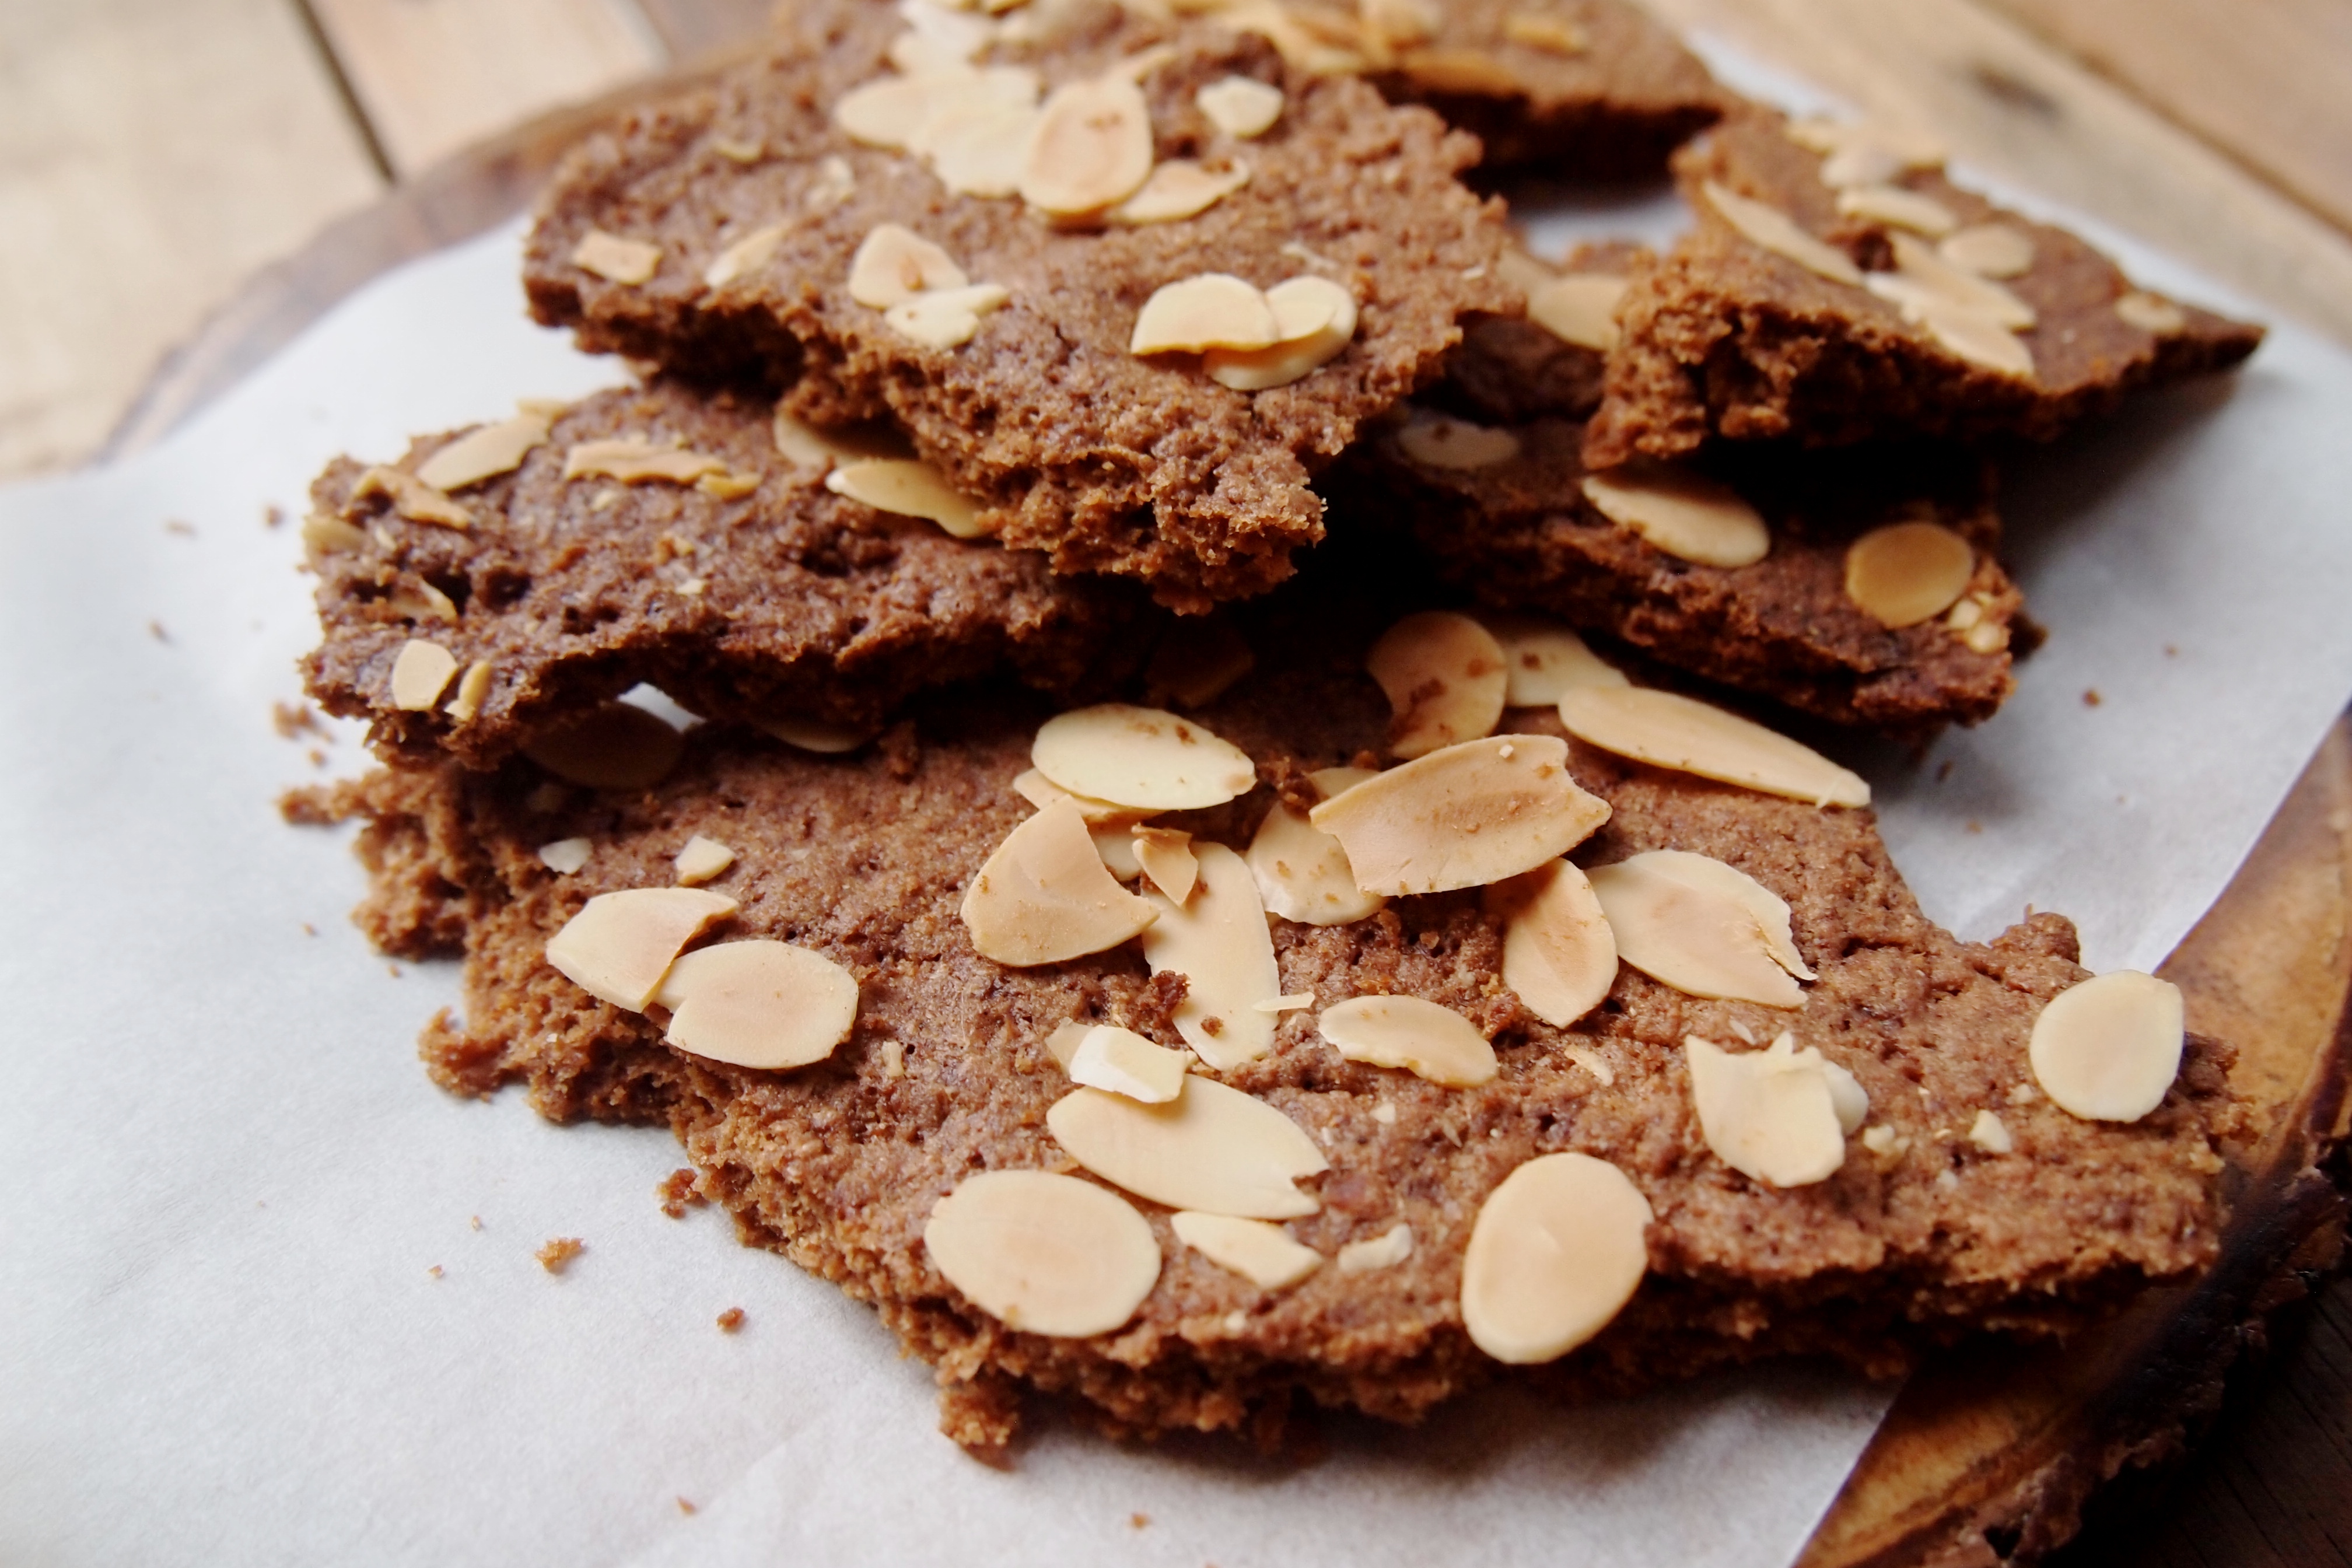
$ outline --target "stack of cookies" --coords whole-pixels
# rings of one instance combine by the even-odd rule
[[[667,1124],[739,1230],[865,1300],[940,1376],[945,1431],[977,1451],[1001,1450],[1034,1393],[1117,1433],[1239,1429],[1268,1441],[1316,1405],[1404,1419],[1498,1374],[1612,1390],[1767,1354],[1829,1354],[1882,1374],[1963,1333],[2064,1334],[2213,1254],[2225,1147],[2242,1131],[2225,1047],[2184,1032],[2179,994],[2145,974],[2089,975],[2057,914],[1969,944],[1924,919],[1874,829],[1865,782],[1782,731],[1792,716],[1914,737],[1994,714],[2031,624],[2001,565],[1990,441],[2049,436],[2146,384],[2235,363],[2259,332],[2138,290],[2084,243],[1949,184],[1931,147],[1743,104],[1622,0],[802,1],[765,56],[700,92],[637,108],[572,154],[531,231],[524,278],[537,315],[636,365],[636,385],[416,442],[398,463],[331,467],[306,529],[325,634],[306,675],[330,710],[367,720],[383,767],[300,808],[363,821],[364,929],[389,953],[464,953],[465,1011],[426,1027],[426,1067],[456,1091],[521,1082],[545,1116]],[[1599,246],[1549,266],[1517,247],[1497,179],[1618,177],[1669,160],[1697,224],[1668,254]]]

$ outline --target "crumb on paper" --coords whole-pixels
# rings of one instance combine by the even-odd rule
[[[697,1505],[682,1496],[677,1496],[675,1500],[679,1510],[682,1514],[691,1516],[698,1511]]]
[[[533,1254],[542,1268],[551,1274],[562,1274],[584,1249],[584,1241],[576,1237],[556,1237],[550,1240]]]
[[[1965,832],[1973,835],[1980,834],[1984,831],[1981,823],[1974,819],[1969,819],[1965,826]]]
[[[1939,764],[1936,775],[1937,783],[1942,783],[1948,779],[1956,768],[1956,759],[1947,758]]]
[[[301,929],[306,936],[315,938],[320,934],[318,929],[311,921],[302,921]]]
[[[278,701],[272,703],[272,725],[280,738],[291,741],[305,733],[323,736],[327,733],[315,710],[306,702],[293,702]]]
[[[716,1324],[723,1333],[734,1334],[741,1328],[746,1317],[744,1310],[740,1307],[730,1307],[717,1316]]]
[[[263,523],[266,528],[275,530],[283,526],[287,517],[284,508],[273,503],[265,507],[263,513]]]
[[[469,1228],[476,1232],[479,1232],[484,1228],[482,1220],[478,1215],[469,1216]]]
[[[315,767],[322,769],[329,765],[330,760],[323,749],[313,747],[307,754],[309,762]]]
[[[1148,1527],[1151,1522],[1150,1517],[1145,1513],[1139,1511],[1130,1514],[1129,1521],[1130,1528],[1140,1530]]]
[[[440,1265],[436,1264],[428,1267],[426,1271],[429,1277],[437,1280],[444,1278],[444,1268]]]
[[[150,619],[147,623],[147,629],[152,637],[159,643],[170,644],[172,639],[160,619]]]
[[[657,1184],[655,1190],[663,1212],[671,1218],[681,1218],[688,1206],[700,1207],[708,1202],[698,1188],[694,1170],[681,1167]]]
[[[2085,707],[2099,707],[2104,700],[2098,689],[2091,687],[2084,691],[2082,700]]]
[[[184,537],[196,537],[197,531],[193,524],[178,519],[167,519],[163,525],[164,531]]]
[[[401,965],[396,963],[387,963],[386,968],[389,974],[392,978],[398,979],[404,977],[404,971]]]

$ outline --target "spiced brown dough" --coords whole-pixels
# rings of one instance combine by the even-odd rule
[[[1244,159],[1249,183],[1192,219],[1136,226],[1054,227],[1013,200],[953,195],[912,155],[858,145],[833,123],[832,109],[846,91],[887,74],[884,52],[899,27],[894,7],[845,0],[800,14],[801,37],[708,90],[632,112],[572,153],[543,201],[526,250],[525,283],[539,320],[575,327],[584,346],[651,359],[705,379],[762,377],[816,425],[894,416],[926,457],[982,502],[1003,543],[1048,552],[1057,571],[1112,573],[1143,579],[1161,602],[1188,612],[1265,589],[1290,573],[1292,552],[1321,537],[1321,508],[1307,479],[1347,447],[1359,425],[1433,376],[1465,311],[1516,310],[1517,292],[1492,273],[1505,237],[1498,204],[1483,203],[1454,177],[1476,158],[1475,143],[1419,108],[1389,108],[1368,85],[1287,69],[1265,40],[1202,24],[1172,29],[1102,5],[1075,6],[1050,43],[998,46],[985,62],[1034,65],[1052,87],[1097,75],[1164,40],[1175,53],[1143,77],[1159,158]],[[1336,358],[1295,384],[1251,395],[1213,383],[1193,355],[1136,356],[1128,348],[1140,308],[1162,286],[1207,272],[1230,272],[1263,289],[1303,274],[1336,279],[1360,305],[1354,341]],[[1012,291],[961,348],[934,350],[898,333],[846,291],[853,253],[882,224],[898,224],[942,247],[970,279]],[[1218,131],[1193,101],[1199,88],[1234,73],[1284,87],[1282,118],[1261,137],[1240,142]],[[618,284],[571,264],[575,247],[592,228],[660,247],[658,270],[643,285]],[[716,289],[702,280],[717,253],[762,226],[789,224],[769,261]],[[853,184],[840,198],[826,160],[840,160]]]
[[[1972,439],[2003,434],[2046,441],[2084,418],[2115,408],[2132,389],[2234,366],[2256,349],[2263,329],[2181,304],[2181,330],[2160,333],[2124,319],[2115,306],[2134,286],[2110,260],[2068,232],[1998,207],[1931,170],[1912,170],[1895,183],[1944,205],[1965,226],[1997,222],[2032,238],[2033,259],[2026,273],[2000,281],[2037,312],[2037,325],[2019,335],[2035,364],[2031,379],[2008,375],[1957,356],[1867,289],[1828,279],[1745,237],[1698,194],[1707,181],[1776,208],[1868,269],[1889,266],[1886,227],[1837,213],[1835,194],[1819,178],[1823,158],[1788,139],[1782,115],[1751,108],[1721,122],[1675,155],[1675,175],[1697,213],[1696,226],[1658,263],[1639,268],[1618,318],[1622,339],[1609,359],[1603,404],[1586,432],[1585,459],[1594,468],[1689,453],[1712,437],[1738,440],[1784,438],[1816,446],[1924,436]]]
[[[1411,1258],[1367,1274],[1325,1266],[1291,1289],[1265,1293],[1175,1242],[1165,1210],[1138,1199],[1162,1247],[1163,1272],[1133,1320],[1115,1334],[1061,1340],[1013,1331],[965,1301],[929,1261],[920,1237],[932,1204],[982,1168],[1070,1169],[1044,1114],[1070,1087],[1044,1042],[1066,1019],[1113,1020],[1170,1044],[1180,984],[1150,977],[1132,945],[1052,967],[1008,970],[976,954],[956,911],[973,870],[1030,809],[1011,789],[1044,708],[1013,698],[933,702],[861,755],[818,760],[741,733],[698,731],[679,771],[656,789],[547,806],[533,769],[383,773],[310,810],[361,815],[376,889],[360,919],[387,952],[433,950],[463,930],[466,1016],[425,1031],[426,1065],[445,1087],[473,1093],[521,1080],[545,1116],[669,1124],[747,1242],[773,1247],[876,1307],[909,1349],[939,1368],[946,1430],[983,1449],[1011,1436],[1024,1389],[1052,1391],[1112,1430],[1268,1428],[1310,1402],[1403,1420],[1502,1370],[1470,1346],[1458,1308],[1463,1250],[1479,1205],[1507,1172],[1539,1153],[1576,1149],[1615,1163],[1653,1205],[1649,1277],[1600,1338],[1532,1377],[1570,1389],[1623,1388],[1764,1353],[1830,1353],[1889,1374],[1919,1345],[1976,1329],[2060,1333],[2148,1280],[2181,1276],[2210,1258],[2221,1216],[2216,1146],[2239,1130],[2225,1047],[2195,1037],[2162,1107],[2133,1125],[2077,1121],[2032,1091],[2027,1031],[2046,999],[2083,978],[2068,923],[2044,912],[1987,944],[1959,943],[1920,915],[1864,811],[1821,810],[1572,750],[1572,771],[1615,815],[1573,858],[1592,866],[1666,846],[1721,857],[1789,900],[1797,943],[1820,973],[1798,1013],[1691,998],[1622,969],[1606,1003],[1569,1031],[1534,1019],[1499,980],[1499,932],[1474,892],[1399,899],[1372,919],[1329,930],[1274,921],[1284,992],[1314,992],[1318,1008],[1362,993],[1409,993],[1460,1010],[1495,1040],[1501,1076],[1462,1090],[1342,1059],[1316,1036],[1315,1010],[1284,1014],[1272,1054],[1218,1078],[1277,1107],[1314,1136],[1332,1168],[1306,1183],[1322,1208],[1288,1230],[1322,1254],[1410,1224]],[[815,949],[856,973],[861,1006],[854,1035],[824,1063],[788,1074],[737,1070],[666,1048],[656,1023],[602,1005],[546,965],[543,944],[595,892],[671,882],[671,857],[695,833],[734,847],[734,867],[711,886],[741,901],[721,937],[773,937]],[[1788,1030],[1854,1074],[1899,1143],[1884,1155],[1852,1141],[1843,1168],[1821,1184],[1773,1191],[1729,1170],[1702,1141],[1682,1060],[1685,1035],[1731,1041]],[[1297,794],[1300,770],[1350,761],[1381,743],[1389,710],[1357,665],[1377,624],[1317,616],[1251,626],[1260,669],[1200,717]],[[1232,806],[1168,820],[1239,846],[1273,797],[1265,786]],[[593,845],[581,872],[553,875],[534,847],[577,835]],[[2002,1117],[2015,1150],[1992,1155],[1965,1137],[1979,1110]],[[1519,712],[1514,724],[1557,733],[1550,715]],[[1613,1082],[1567,1054],[1588,1047]]]
[[[662,379],[643,386],[597,394],[567,410],[516,471],[460,490],[453,499],[475,517],[467,531],[405,519],[381,492],[352,499],[366,469],[341,458],[314,485],[313,508],[359,527],[358,547],[313,554],[324,639],[304,666],[310,693],[333,714],[368,719],[378,749],[419,759],[443,752],[478,768],[491,765],[538,731],[646,681],[699,713],[740,719],[797,718],[874,727],[912,691],[1008,668],[1034,685],[1067,692],[1102,682],[1139,664],[1163,617],[1131,584],[1053,575],[1040,556],[949,536],[931,521],[883,512],[826,490],[821,469],[796,466],[778,452],[766,401],[726,392],[707,395]],[[742,496],[716,496],[689,485],[563,477],[568,453],[581,443],[634,439],[700,452],[757,485]],[[478,713],[460,723],[444,700],[430,711],[403,711],[391,698],[391,668],[411,637],[439,643],[463,666],[487,660],[492,672]],[[454,437],[419,439],[397,467],[411,472]],[[456,619],[431,614],[427,586],[444,597]]]
[[[1546,417],[1589,420],[1601,401],[1606,357],[1601,350],[1564,340],[1528,316],[1476,316],[1465,322],[1463,342],[1446,357],[1441,379],[1423,393],[1420,400],[1485,423],[1512,425]],[[1559,268],[1530,267],[1528,275],[1628,277],[1635,265],[1654,258],[1645,247],[1629,243],[1606,242],[1578,247]]]

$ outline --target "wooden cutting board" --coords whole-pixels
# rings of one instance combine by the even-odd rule
[[[2074,1535],[2084,1502],[2123,1469],[2174,1454],[2220,1404],[2223,1375],[2273,1310],[2300,1297],[2338,1257],[2347,1201],[2322,1169],[2352,1124],[2352,723],[2339,720],[2228,891],[2161,970],[2186,993],[2189,1026],[2237,1047],[2233,1084],[2263,1109],[2264,1135],[2233,1164],[2234,1205],[2216,1267],[2197,1283],[2151,1292],[2124,1318],[2062,1349],[1985,1342],[1932,1362],[1908,1384],[1810,1542],[1800,1568],[1901,1568],[2035,1562]],[[552,114],[434,168],[260,275],[162,366],[109,442],[109,458],[149,445],[267,358],[339,299],[391,267],[479,234],[527,208],[565,148],[610,108],[610,100]],[[713,75],[735,57],[719,55],[668,79],[680,87]]]

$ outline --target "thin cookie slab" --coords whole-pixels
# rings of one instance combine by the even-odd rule
[[[394,950],[465,927],[466,1020],[429,1029],[423,1049],[437,1080],[469,1094],[521,1080],[546,1116],[669,1123],[743,1232],[872,1301],[910,1350],[941,1367],[948,1431],[977,1447],[1006,1440],[1023,1386],[1061,1393],[1116,1430],[1265,1428],[1306,1400],[1409,1420],[1448,1395],[1606,1328],[1533,1376],[1577,1387],[1627,1387],[1761,1353],[1834,1353],[1887,1373],[1919,1344],[1975,1328],[2063,1332],[2148,1279],[2179,1277],[2210,1257],[2219,1211],[2217,1141],[2237,1127],[2222,1048],[2195,1037],[2159,1109],[2132,1124],[2078,1121],[2036,1091],[2027,1047],[2043,1002],[2084,979],[2066,921],[2044,913],[1986,945],[1958,943],[1920,916],[1864,810],[1826,809],[1660,772],[1570,743],[1569,768],[1612,814],[1573,856],[1600,886],[1634,858],[1699,901],[1729,900],[1755,944],[1780,910],[1801,1005],[1704,999],[1624,966],[1593,1010],[1556,1028],[1507,984],[1512,915],[1489,889],[1400,898],[1339,926],[1275,921],[1271,1047],[1232,1068],[1193,1068],[1173,1109],[1073,1084],[1096,1025],[1176,1049],[1190,984],[1153,970],[1133,942],[1060,963],[1010,969],[974,952],[959,911],[982,866],[1031,812],[1018,792],[1044,708],[970,702],[932,708],[866,754],[825,761],[709,730],[657,790],[544,810],[533,772],[382,773],[333,805],[373,819],[363,846],[384,869],[362,921]],[[778,939],[814,951],[856,977],[858,1022],[828,1060],[789,1073],[736,1069],[664,1047],[659,1022],[604,1005],[546,963],[545,944],[596,894],[668,884],[677,847],[699,835],[739,851],[716,889],[740,906],[711,940]],[[1156,1238],[1160,1272],[1117,1329],[1065,1336],[1022,1331],[988,1302],[1003,1281],[954,1258],[982,1298],[959,1290],[924,1239],[944,1200],[978,1171],[1052,1171],[1119,1192]],[[1255,629],[1262,666],[1199,721],[1252,755],[1294,811],[1314,799],[1314,770],[1379,758],[1391,705],[1356,666],[1370,638],[1321,614]],[[1511,1252],[1532,1193],[1486,1222],[1504,1181],[1545,1155],[1584,1155],[1570,1188],[1618,1184],[1647,1273],[1575,1325],[1530,1321]],[[1389,1025],[1331,1010],[1360,995],[1412,999],[1490,1043],[1492,1075],[1433,1067],[1430,1047],[1366,1039]],[[1174,816],[1207,871],[1251,838],[1277,793],[1263,786],[1226,807]],[[1800,1126],[1742,1097],[1759,1072],[1811,1085]],[[1055,1302],[1117,1303],[1135,1271],[1070,1279]],[[562,836],[592,847],[578,870],[551,873],[536,847]],[[1522,712],[1517,747],[1559,746],[1557,722]],[[1734,1157],[1782,1175],[1779,1187],[1742,1173]],[[1695,1100],[1692,1062],[1714,1075]]]
[[[769,405],[730,394],[705,395],[667,379],[541,413],[515,440],[538,436],[508,469],[459,484],[481,465],[457,463],[516,422],[417,442],[398,464],[373,468],[341,458],[316,482],[309,537],[324,637],[305,665],[310,691],[332,713],[370,720],[379,747],[419,759],[439,752],[488,767],[550,724],[648,681],[700,713],[750,720],[803,720],[871,729],[913,691],[1006,668],[1041,687],[1068,690],[1140,661],[1157,617],[1137,589],[1109,581],[1055,578],[1040,557],[950,535],[933,521],[883,510],[828,489],[824,456],[797,442],[798,462],[780,450]],[[420,645],[447,662],[446,680],[420,700],[403,702],[402,663]],[[443,477],[454,489],[429,488],[420,475]]]
[[[1587,431],[1586,459],[1594,468],[1686,454],[1712,437],[1824,445],[1916,437],[2051,438],[2081,419],[2115,408],[2132,389],[2234,366],[2259,345],[2262,329],[2140,291],[2106,258],[2067,231],[2027,220],[1948,182],[1934,149],[1883,145],[1849,128],[1809,128],[1759,109],[1728,119],[1675,155],[1675,177],[1698,215],[1697,227],[1656,265],[1640,269],[1619,318],[1623,341],[1609,360],[1604,403]]]
[[[1493,272],[1504,240],[1498,213],[1455,181],[1476,147],[1423,110],[1390,108],[1364,83],[1287,69],[1265,40],[1203,25],[1176,29],[1090,5],[1061,14],[1047,42],[1002,21],[966,67],[1012,97],[1011,117],[1038,90],[1079,149],[1020,174],[1026,196],[958,195],[942,179],[986,186],[990,176],[952,164],[953,132],[927,157],[856,140],[906,134],[858,92],[929,93],[931,79],[896,69],[886,57],[913,59],[893,7],[843,4],[807,9],[801,40],[701,94],[634,114],[572,155],[545,201],[527,249],[525,281],[539,319],[577,328],[582,341],[707,377],[756,375],[790,389],[793,411],[822,426],[889,415],[908,430],[921,454],[982,502],[980,525],[1011,546],[1048,552],[1056,571],[1120,574],[1145,581],[1160,602],[1190,612],[1263,590],[1288,574],[1292,552],[1321,537],[1321,508],[1307,479],[1348,445],[1357,426],[1428,379],[1466,311],[1513,309],[1516,292]],[[1205,338],[1137,338],[1154,296],[1208,275],[1240,280],[1242,321],[1217,317]],[[1281,92],[1271,124],[1212,118],[1201,93],[1237,77]],[[1328,328],[1336,335],[1286,371],[1220,381],[1217,354],[1307,342]],[[1349,308],[1288,327],[1263,301],[1298,279],[1321,279]],[[595,234],[620,237],[658,254],[642,281],[601,272],[583,246]],[[1095,195],[1124,196],[1147,170],[1160,185],[1150,207],[1041,216]],[[1087,141],[1104,123],[1126,125],[1134,141]],[[1090,121],[1087,93],[1111,106]]]
[[[1509,258],[1510,276],[1528,295],[1526,314],[1479,316],[1465,322],[1463,343],[1446,357],[1443,379],[1421,395],[1421,401],[1486,424],[1515,425],[1546,417],[1584,421],[1601,404],[1607,355],[1619,341],[1613,314],[1630,287],[1633,269],[1654,261],[1652,252],[1635,244],[1608,242],[1580,247],[1556,268],[1521,254]]]

